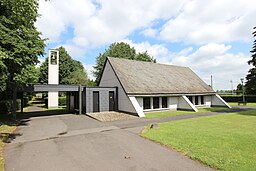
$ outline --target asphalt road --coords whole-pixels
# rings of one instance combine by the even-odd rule
[[[23,135],[17,136],[16,139],[6,146],[5,151],[5,167],[6,171],[83,171],[94,171],[136,170],[140,171],[147,170],[172,171],[187,170],[191,171],[212,170],[212,169],[188,158],[182,154],[140,137],[137,133],[143,128],[130,125],[128,129],[120,128],[116,125],[109,123],[105,123],[99,122],[85,116],[69,115],[58,115],[58,116],[35,118],[27,120],[16,132]],[[134,125],[138,125],[138,121],[134,119]]]

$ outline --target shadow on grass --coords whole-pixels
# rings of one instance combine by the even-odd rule
[[[232,113],[236,112],[247,111],[248,109],[237,108],[233,108],[229,109],[231,108],[227,108],[219,107],[221,108],[217,107],[214,107],[210,108],[203,108],[203,110],[205,110],[207,112],[223,113]]]
[[[18,126],[28,126],[29,125],[28,121],[29,123],[30,119],[21,119],[18,124]]]
[[[236,114],[243,115],[252,116],[256,116],[256,110],[243,110],[245,111],[236,112]]]
[[[16,137],[21,136],[23,135],[19,133],[0,133],[0,139],[5,143],[11,143],[12,141],[16,139]]]
[[[13,126],[17,126],[18,122],[17,121],[13,121],[10,116],[9,117],[1,118],[0,125],[1,126],[2,125]]]
[[[0,141],[3,141],[5,143],[9,143],[17,137],[17,136],[21,136],[22,135],[18,134],[6,132],[5,128],[3,128],[2,130],[1,128],[2,132],[0,132]],[[11,126],[17,126],[19,122],[18,121],[14,121],[11,119],[7,118],[3,119],[5,120],[1,119],[0,124],[0,126],[5,126],[3,127],[8,126],[8,127]]]

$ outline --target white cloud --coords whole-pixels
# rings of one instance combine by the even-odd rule
[[[155,20],[161,18],[169,18],[169,16],[176,15],[183,4],[186,0],[178,1],[180,2],[165,0],[156,1],[152,0],[144,0],[140,1],[132,0],[128,1],[112,0],[105,1],[101,0],[96,1],[82,0],[75,0],[77,1],[67,0],[63,1],[59,0],[48,1],[40,0],[39,13],[43,15],[38,20],[36,24],[39,29],[43,34],[44,37],[48,37],[50,42],[53,42],[59,40],[61,34],[70,26],[74,28],[74,34],[73,43],[85,47],[96,46],[117,41],[124,38],[134,31],[140,28],[145,28],[151,24]]]
[[[124,40],[124,41],[134,47],[138,52],[142,52],[147,50],[149,54],[155,57],[159,63],[170,64],[190,67],[194,71],[208,84],[210,84],[210,76],[213,75],[214,90],[227,89],[231,89],[230,80],[234,81],[234,86],[239,83],[239,79],[245,76],[247,72],[250,67],[247,62],[250,58],[249,56],[242,53],[233,54],[228,52],[229,49],[232,48],[230,45],[211,43],[202,46],[197,49],[192,53],[193,48],[191,47],[186,48],[177,53],[175,53],[169,50],[162,44],[156,44],[152,45],[148,42],[136,43],[130,40]]]
[[[95,77],[94,77],[92,72],[93,70],[93,66],[95,65],[91,64],[83,64],[84,67],[90,79],[96,80],[95,79]]]
[[[185,56],[180,56],[178,55],[173,58],[172,63],[177,65],[181,65],[188,66],[201,76],[202,79],[210,85],[210,76],[213,75],[213,85],[215,90],[220,89],[230,89],[230,80],[233,80],[234,83],[237,84],[239,83],[239,79],[245,76],[249,68],[249,66],[247,63],[250,57],[242,53],[234,54],[227,51],[232,47],[229,45],[211,43],[206,45],[202,46],[193,53],[189,55]]]
[[[164,63],[170,63],[171,55],[172,57],[173,53],[167,49],[164,45],[160,44],[156,44],[152,45],[148,42],[135,43],[131,40],[127,39],[122,40],[122,42],[126,42],[126,43],[130,44],[130,46],[135,48],[137,52],[143,52],[147,51],[149,55],[150,55],[157,59],[157,62]]]
[[[144,35],[148,37],[155,37],[157,34],[158,30],[156,29],[155,29],[150,28],[146,29],[142,32],[143,34]]]
[[[254,25],[253,19],[256,14],[255,6],[255,2],[251,0],[239,0],[235,2],[232,0],[216,0],[212,1],[198,0],[182,0],[178,1],[160,0],[143,0],[139,1],[135,0],[110,0],[106,1],[100,0],[93,1],[87,0],[67,0],[63,1],[59,0],[54,0],[50,1],[40,0],[39,12],[41,16],[35,24],[43,34],[43,36],[49,38],[49,42],[55,42],[59,40],[62,33],[66,31],[69,26],[74,29],[74,37],[70,40],[75,45],[83,47],[96,47],[114,42],[123,39],[136,30],[143,29],[142,33],[147,36],[154,37],[160,36],[163,40],[174,42],[182,42],[199,44],[203,44],[212,42],[216,43],[234,41],[250,41],[252,29]],[[161,29],[152,27],[158,19],[166,22]]]
[[[255,2],[251,0],[239,0],[234,2],[233,0],[216,0],[212,1],[198,0],[183,0],[179,1],[161,0],[110,0],[106,1],[100,0],[50,0],[52,1],[39,0],[39,13],[42,15],[36,23],[37,28],[43,33],[43,37],[49,38],[48,43],[61,44],[67,49],[69,54],[77,59],[83,59],[87,51],[117,41],[124,40],[132,45],[140,52],[146,51],[153,56],[161,63],[182,65],[191,67],[195,71],[209,84],[210,75],[214,75],[214,80],[217,89],[222,88],[228,89],[229,80],[232,79],[234,83],[239,82],[239,78],[245,76],[249,67],[246,63],[250,58],[243,53],[230,53],[232,41],[248,41],[252,38],[251,34],[253,26],[255,26],[254,19],[256,15]],[[139,31],[145,36],[156,38],[156,42],[162,39],[162,43],[151,44],[145,40],[135,40],[142,43],[136,43],[126,38],[136,31]],[[202,46],[196,50],[189,46],[178,52],[174,52],[166,46],[168,42],[182,42],[183,46],[188,44],[192,46],[195,44]],[[65,41],[62,36],[71,28],[73,32]],[[89,77],[93,78],[91,73],[92,65],[87,65]],[[159,20],[163,22],[163,26],[158,26],[162,23],[155,22]]]
[[[185,4],[183,9],[181,13],[164,24],[160,33],[160,36],[165,40],[173,42],[183,42],[195,44],[201,44],[213,42],[219,43],[217,42],[242,41],[246,41],[250,40],[251,36],[252,29],[255,23],[252,20],[256,14],[256,11],[254,7],[255,2],[251,0],[242,0],[234,2],[233,0],[217,0],[211,1],[197,0],[193,0]]]
[[[66,43],[68,44],[63,44],[63,45],[61,44],[56,47],[56,48],[62,46],[64,47],[70,56],[75,58],[77,60],[85,59],[85,51],[83,47],[77,46],[71,43],[72,44]]]

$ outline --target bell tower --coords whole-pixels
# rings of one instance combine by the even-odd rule
[[[59,83],[59,51],[55,49],[49,49],[48,54],[48,84],[52,85],[54,84],[58,85]],[[50,91],[48,93],[48,108],[58,108],[58,92],[54,92]]]

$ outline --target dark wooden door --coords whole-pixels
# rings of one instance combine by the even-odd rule
[[[100,111],[99,108],[99,92],[97,91],[93,91],[93,112],[99,112]]]
[[[114,111],[115,109],[115,104],[114,91],[110,91],[109,94],[109,111]]]

